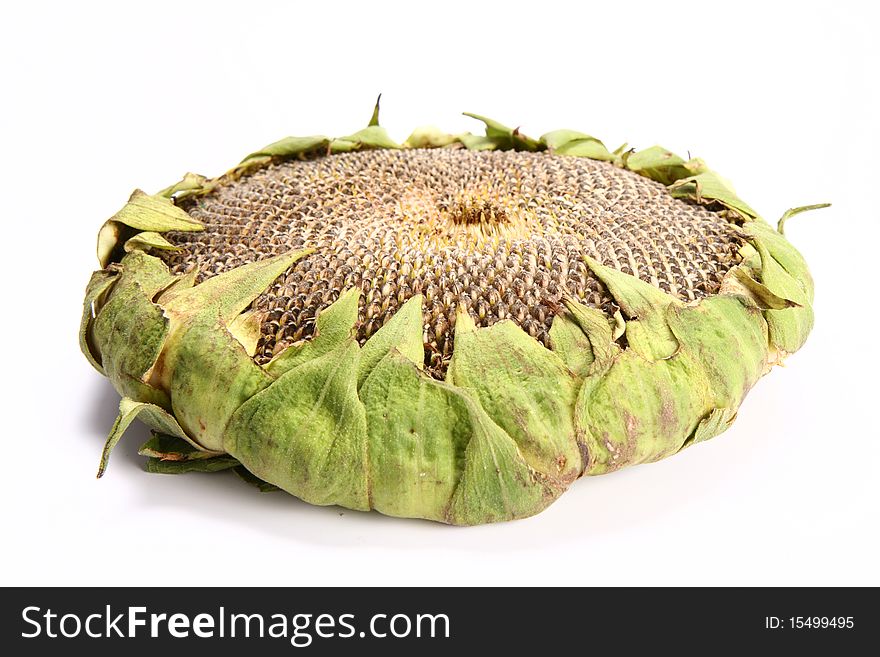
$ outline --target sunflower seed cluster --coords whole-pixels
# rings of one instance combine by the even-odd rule
[[[610,296],[584,263],[584,255],[640,278],[686,301],[716,293],[741,244],[728,220],[702,206],[672,198],[662,185],[604,162],[542,153],[503,151],[478,152],[450,149],[370,150],[274,164],[237,181],[218,186],[208,195],[184,202],[183,207],[206,226],[205,232],[169,234],[169,239],[184,249],[164,256],[176,274],[198,269],[202,278],[288,250],[310,247],[316,251],[296,263],[253,306],[264,314],[263,333],[255,359],[263,364],[291,343],[311,338],[317,315],[347,289],[357,286],[362,291],[358,331],[362,343],[380,328],[410,296],[424,294],[426,364],[430,372],[441,376],[451,355],[456,308],[463,304],[481,327],[508,318],[549,347],[549,328],[564,291],[587,304],[614,312]]]

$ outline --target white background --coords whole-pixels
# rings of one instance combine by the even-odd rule
[[[0,584],[407,584],[878,584],[879,512],[877,278],[880,238],[877,185],[880,58],[871,3],[616,2],[559,4],[544,0],[527,5],[442,2],[429,9],[415,3],[142,3],[15,3],[6,7],[0,31],[3,249],[3,446]],[[418,124],[434,123],[450,131],[480,130],[462,111],[484,113],[536,135],[563,126],[589,131],[614,148],[624,141],[640,148],[659,143],[677,152],[699,155],[736,183],[741,196],[772,221],[788,207],[831,200],[833,208],[793,218],[786,234],[808,259],[817,282],[816,328],[805,348],[759,383],[747,399],[732,431],[664,462],[578,482],[549,510],[530,520],[466,529],[307,505],[285,494],[260,494],[229,474],[172,476],[146,475],[136,451],[147,430],[137,424],[118,447],[104,480],[94,480],[101,444],[116,414],[117,395],[78,352],[77,332],[84,286],[93,268],[95,232],[136,186],[155,192],[189,170],[217,175],[254,149],[288,134],[348,134],[364,125],[381,90],[383,124],[400,141]]]

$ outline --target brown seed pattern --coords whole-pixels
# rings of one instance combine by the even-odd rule
[[[511,151],[476,152],[459,149],[367,150],[271,165],[240,180],[219,186],[204,197],[183,202],[184,209],[207,226],[203,233],[171,233],[168,238],[184,250],[163,255],[176,274],[198,268],[202,278],[291,249],[311,247],[317,251],[296,263],[253,306],[266,315],[256,361],[265,363],[286,346],[312,336],[316,316],[345,290],[357,286],[362,292],[357,338],[365,342],[412,294],[424,294],[426,362],[430,372],[441,376],[451,355],[456,307],[463,304],[481,327],[509,318],[548,347],[551,321],[564,290],[586,303],[613,313],[612,299],[584,263],[584,255],[642,279],[684,300],[698,299],[718,291],[723,274],[734,264],[740,243],[727,219],[701,206],[672,198],[662,185],[604,162],[549,154]]]

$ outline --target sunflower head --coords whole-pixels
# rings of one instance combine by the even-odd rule
[[[154,196],[140,191],[99,231],[99,269],[87,289],[81,336],[83,352],[124,397],[101,464],[135,416],[149,423],[157,434],[142,450],[156,472],[231,468],[265,488],[281,488],[308,501],[466,525],[527,516],[550,504],[574,479],[664,457],[721,432],[731,423],[744,395],[769,366],[800,347],[812,326],[812,283],[801,256],[700,159],[685,160],[662,148],[611,151],[591,135],[564,129],[534,139],[485,117],[486,136],[418,130],[400,146],[378,125],[378,104],[368,127],[345,138],[289,137],[255,152],[218,179],[190,174]]]

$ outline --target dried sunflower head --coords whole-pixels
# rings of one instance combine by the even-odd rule
[[[264,489],[281,488],[309,502],[470,525],[527,516],[544,509],[576,478],[664,457],[727,429],[748,389],[776,362],[802,345],[812,325],[812,283],[802,258],[780,232],[768,225],[699,159],[685,160],[661,148],[611,151],[590,135],[562,129],[535,140],[484,117],[486,136],[450,135],[423,128],[399,146],[378,126],[378,106],[368,127],[346,138],[287,138],[256,152],[223,176],[210,180],[193,174],[153,196],[139,191],[99,232],[100,269],[87,288],[81,334],[82,351],[124,396],[100,466],[135,416],[156,430],[143,449],[150,470],[162,472],[232,469]]]

